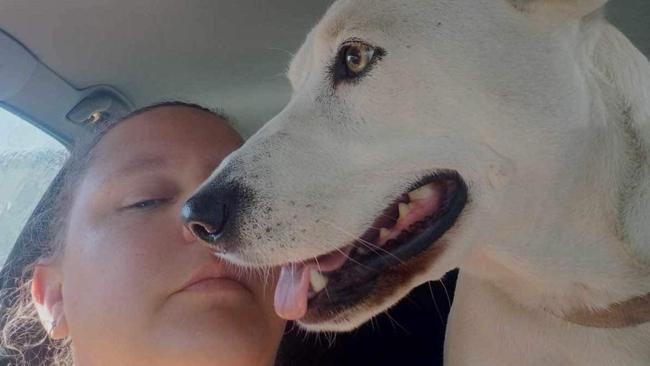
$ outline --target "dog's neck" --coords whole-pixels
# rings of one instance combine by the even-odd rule
[[[598,18],[585,22],[584,33],[587,39],[583,44],[586,63],[585,68],[596,80],[606,104],[616,105],[608,118],[619,136],[625,136],[628,149],[627,156],[629,161],[619,174],[627,177],[627,182],[621,185],[621,201],[618,210],[621,215],[621,232],[628,247],[628,252],[633,255],[638,265],[650,265],[650,231],[647,223],[650,216],[650,171],[650,99],[650,65],[645,57],[619,32]],[[650,322],[650,293],[614,303],[604,309],[583,308],[560,317],[566,320],[583,326],[599,328],[627,328]]]
[[[452,312],[449,319],[445,350],[445,364],[451,366],[464,366],[477,364],[486,365],[584,365],[602,366],[618,364],[633,365],[646,365],[650,355],[647,341],[650,334],[650,323],[641,324],[635,327],[615,328],[597,328],[569,323],[564,319],[543,311],[522,306],[509,297],[503,295],[502,290],[485,281],[460,270]]]
[[[628,144],[633,146],[628,154],[632,162],[625,174],[629,177],[634,177],[633,181],[623,188],[622,205],[619,209],[623,213],[621,222],[624,234],[624,240],[630,244],[630,252],[634,253],[639,263],[648,264],[649,260],[648,237],[650,233],[646,224],[650,213],[647,200],[650,189],[649,139],[650,135],[650,109],[648,109],[648,85],[650,85],[650,66],[645,58],[619,32],[610,28],[602,33],[597,44],[589,51],[595,67],[590,70],[597,69],[605,82],[600,82],[601,87],[606,84],[605,88],[609,87],[615,89],[623,110],[623,114],[612,116],[625,131],[620,135],[628,135]],[[567,321],[584,326],[600,328],[627,328],[650,322],[650,293],[615,303],[604,309],[584,309],[575,311],[562,317]],[[611,55],[627,55],[619,58],[611,57]]]
[[[629,251],[641,265],[650,265],[650,228],[647,224],[650,220],[650,143],[650,65],[647,58],[636,49],[619,31],[608,25],[603,26],[601,21],[587,22],[584,32],[588,40],[584,42],[585,48],[582,52],[587,55],[584,69],[589,70],[586,78],[593,78],[599,87],[604,103],[612,106],[608,119],[613,133],[625,137],[625,141],[627,162],[625,168],[617,173],[626,177],[626,181],[619,184],[620,196],[618,211],[620,215],[620,229]]]

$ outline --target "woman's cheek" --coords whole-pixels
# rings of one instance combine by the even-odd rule
[[[121,294],[133,294],[162,291],[160,285],[154,282],[161,277],[159,274],[169,270],[171,256],[167,245],[174,235],[171,231],[170,215],[159,214],[130,214],[120,213],[107,216],[100,220],[75,226],[82,229],[70,234],[66,249],[69,266],[76,272],[70,275],[88,279],[85,287],[95,286],[100,287],[114,296]],[[93,291],[98,289],[87,289]]]
[[[98,226],[89,225],[70,236],[63,265],[66,306],[78,331],[89,335],[100,335],[106,322],[120,321],[111,327],[114,336],[127,337],[129,333],[137,334],[140,328],[145,329],[155,316],[155,310],[162,302],[167,294],[169,285],[161,274],[167,273],[173,278],[172,261],[174,257],[165,246],[170,239],[165,219],[161,216],[151,216],[147,218],[133,218],[115,217]]]

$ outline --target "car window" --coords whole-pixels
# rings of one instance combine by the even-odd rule
[[[68,155],[67,149],[55,139],[18,116],[0,106],[0,264],[4,262],[22,228],[43,194],[65,161]]]

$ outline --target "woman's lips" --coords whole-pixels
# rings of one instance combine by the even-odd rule
[[[219,291],[236,289],[241,290],[250,290],[237,274],[235,269],[228,265],[214,262],[203,267],[192,275],[190,279],[182,286],[180,291],[198,291],[202,292],[219,290]]]
[[[183,291],[194,291],[203,292],[216,291],[239,290],[246,290],[246,287],[240,282],[236,280],[229,278],[222,277],[224,278],[208,278],[200,280],[189,285],[184,287]]]

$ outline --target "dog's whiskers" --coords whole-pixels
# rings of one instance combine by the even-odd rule
[[[395,324],[398,327],[408,335],[412,334],[411,333],[410,331],[403,326],[394,318],[390,315],[389,310],[386,310],[384,313],[386,316],[390,321],[393,326],[394,330],[395,328]]]
[[[402,260],[391,253],[373,243],[367,241],[327,221],[321,219],[321,221],[329,225],[334,229],[338,231],[351,237],[355,241],[361,243],[365,247],[372,251],[374,253],[378,253],[378,252],[387,254],[397,260],[401,264],[405,263]],[[339,250],[341,249],[336,249]]]
[[[387,254],[392,255],[391,253],[387,251],[373,243],[367,241],[339,227],[332,223],[325,220],[320,221],[329,225],[334,229],[340,232],[349,236],[354,240],[362,244],[367,248],[375,253],[379,252],[383,252]],[[374,229],[378,229],[379,228],[371,227]]]
[[[367,270],[371,270],[372,269],[359,262],[350,257],[349,254],[346,253],[339,248],[336,248],[335,250],[340,253],[344,255],[347,259],[360,266],[367,269]]]
[[[396,260],[401,264],[404,264],[405,262],[390,252],[375,244],[367,241],[357,237],[356,241],[357,241],[365,247],[372,251],[374,253],[380,253],[378,254],[384,253],[388,255]]]
[[[437,313],[442,324],[444,325],[444,319],[442,314],[437,303],[434,292],[432,286],[431,282],[427,282],[428,287],[430,295]]]
[[[450,295],[449,294],[448,290],[443,280],[441,278],[439,281],[441,284],[446,296],[448,302],[448,306],[451,307],[452,304]]]

